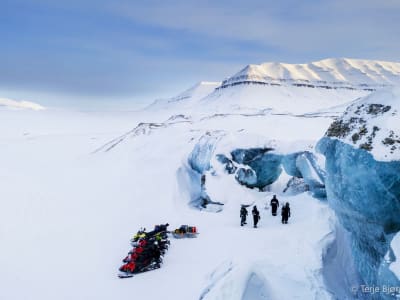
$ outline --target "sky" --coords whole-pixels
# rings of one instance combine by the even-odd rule
[[[104,105],[109,107],[142,105],[155,99],[172,97],[200,81],[221,81],[251,63],[256,64],[272,61],[294,63],[304,63],[332,57],[341,57],[400,61],[400,1],[396,0],[301,0],[283,0],[279,1],[259,0],[238,1],[234,0],[204,1],[186,0],[79,0],[0,0],[0,97],[32,101],[48,106],[94,107]]]

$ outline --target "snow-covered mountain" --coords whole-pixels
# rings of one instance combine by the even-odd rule
[[[253,113],[267,110],[271,110],[277,113],[292,113],[297,114],[326,109],[331,107],[343,105],[358,98],[365,96],[371,92],[392,85],[400,84],[400,63],[367,60],[345,59],[328,59],[305,64],[266,63],[259,65],[249,65],[234,75],[224,80],[221,84],[215,83],[201,83],[173,98],[157,101],[148,108],[149,110],[172,108],[181,113],[199,113],[212,110],[218,113],[227,113],[244,112]]]
[[[41,110],[42,110],[46,109],[42,106],[36,103],[27,101],[18,101],[10,99],[4,98],[0,98],[0,108],[19,109]]]
[[[351,59],[342,58],[340,59],[327,59],[306,64],[298,64],[278,63],[272,62],[259,65],[249,65],[236,74],[223,81],[220,88],[224,88],[236,85],[250,83],[265,85],[273,85],[277,86],[286,85],[300,86],[315,88],[337,89],[341,88],[346,89],[354,89],[371,91],[381,87],[400,83],[400,63],[369,60]]]
[[[314,299],[319,300],[350,299],[395,299],[397,294],[377,293],[375,297],[362,291],[360,286],[400,286],[398,269],[400,196],[399,133],[398,128],[399,90],[385,85],[395,85],[398,64],[350,60],[353,68],[347,67],[349,60],[327,60],[301,67],[290,67],[286,64],[263,64],[257,72],[258,80],[227,83],[200,83],[176,97],[158,101],[141,112],[83,112],[45,110],[42,114],[29,110],[0,109],[0,203],[0,239],[2,243],[0,262],[0,299],[14,300],[27,299],[98,299],[103,300],[128,298],[185,300],[189,299],[216,300]],[[197,239],[172,239],[161,268],[121,280],[117,278],[118,269],[131,246],[129,240],[141,226],[151,230],[154,225],[167,222],[173,230],[183,224],[195,225],[200,233]],[[280,216],[272,216],[269,202],[275,193],[281,204],[290,203],[291,213],[289,224],[282,225]],[[257,228],[253,228],[251,211],[246,226],[240,227],[239,211],[242,205],[259,207],[261,218]]]
[[[159,99],[153,102],[147,109],[164,109],[169,108],[169,109],[173,106],[177,108],[185,108],[189,107],[194,104],[201,99],[212,93],[215,89],[221,85],[221,82],[211,82],[203,81],[196,84],[190,88],[176,96],[172,98],[163,99]]]

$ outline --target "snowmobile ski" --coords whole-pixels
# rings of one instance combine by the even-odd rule
[[[136,274],[130,273],[120,273],[119,272],[118,277],[122,279],[126,278],[130,278],[134,276]]]

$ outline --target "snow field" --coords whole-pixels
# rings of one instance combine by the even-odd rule
[[[189,200],[181,197],[182,187],[177,181],[176,172],[185,162],[197,139],[207,130],[214,127],[213,121],[177,125],[152,131],[148,134],[130,137],[110,151],[91,154],[94,149],[134,127],[142,120],[133,115],[115,115],[105,116],[65,113],[35,115],[7,113],[2,120],[7,120],[8,130],[1,130],[1,170],[2,188],[0,192],[3,208],[0,213],[2,249],[0,279],[2,283],[0,299],[113,299],[139,295],[148,299],[199,299],[202,294],[204,299],[250,299],[258,293],[257,300],[267,296],[273,299],[312,299],[321,291],[321,238],[331,230],[328,220],[331,212],[326,205],[306,195],[290,198],[293,216],[285,226],[280,223],[279,217],[271,218],[270,211],[263,208],[271,195],[245,189],[239,198],[237,190],[242,188],[228,175],[220,174],[221,186],[212,186],[212,179],[207,186],[208,192],[218,198],[223,196],[226,206],[222,212],[217,214],[195,210],[187,206]],[[198,239],[172,240],[161,269],[123,280],[118,279],[116,275],[122,259],[130,249],[129,239],[141,227],[151,228],[154,224],[170,222],[172,230],[182,224],[196,225],[200,233]],[[251,217],[246,227],[239,227],[239,210],[241,201],[257,204],[261,213],[260,229],[251,228]],[[240,116],[226,119],[222,127],[230,132],[244,126],[255,132],[264,128],[252,126],[252,121]],[[226,144],[243,139],[228,134]],[[289,132],[299,127],[301,119],[293,118],[297,126],[287,126]],[[314,129],[309,131],[306,140],[319,133]],[[262,141],[259,135],[250,135],[249,139]],[[275,117],[271,122],[277,122],[279,117]],[[305,125],[312,119],[304,119]],[[289,143],[282,141],[283,148]],[[327,123],[323,118],[317,122]],[[245,120],[239,124],[236,119]]]

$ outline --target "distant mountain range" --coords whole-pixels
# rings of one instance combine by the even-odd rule
[[[400,63],[369,60],[338,58],[340,59],[327,59],[306,64],[268,63],[264,63],[260,65],[249,65],[236,74],[223,81],[220,88],[225,88],[233,85],[249,83],[253,83],[271,85],[279,85],[288,84],[298,86],[328,88],[340,88],[370,90],[388,85],[400,84]]]
[[[146,109],[155,110],[175,108],[179,112],[199,112],[212,109],[217,112],[248,111],[252,112],[269,109],[282,113],[303,113],[344,104],[375,91],[389,86],[400,85],[400,63],[357,59],[338,58],[336,59],[327,59],[306,64],[292,64],[271,62],[258,65],[248,65],[237,73],[220,82],[200,82],[184,92],[172,98],[157,100]]]

